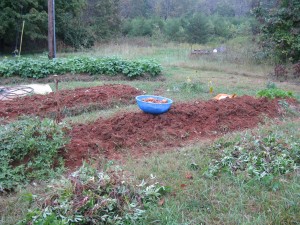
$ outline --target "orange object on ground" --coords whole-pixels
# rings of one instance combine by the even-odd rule
[[[225,94],[218,94],[218,95],[213,98],[213,99],[218,100],[220,100],[228,98],[234,98],[238,96],[235,94],[231,95]]]

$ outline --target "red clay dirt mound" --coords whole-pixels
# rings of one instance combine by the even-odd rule
[[[119,103],[134,103],[134,96],[141,94],[141,91],[137,90],[137,89],[127,85],[102,85],[104,86],[99,86],[87,88],[79,88],[72,90],[62,90],[58,92],[60,108],[63,114],[68,114],[75,115],[87,110],[106,108],[110,107],[114,104]],[[57,103],[55,99],[55,93],[51,93],[46,95],[35,95],[18,98],[8,101],[0,101],[0,117],[4,118],[7,120],[11,120],[21,115],[35,115],[43,117],[51,117],[55,116]]]
[[[127,113],[118,115],[108,119],[101,118],[94,122],[89,124],[76,124],[70,132],[71,142],[67,147],[68,151],[64,156],[66,160],[66,166],[72,169],[82,164],[82,160],[87,160],[92,157],[97,160],[102,158],[121,160],[124,155],[128,154],[135,157],[153,151],[161,151],[165,148],[178,146],[182,146],[184,142],[193,141],[203,138],[215,137],[230,131],[252,128],[264,120],[265,116],[272,118],[279,115],[279,108],[277,100],[269,100],[265,98],[256,99],[249,96],[245,96],[232,99],[225,99],[220,101],[212,100],[205,102],[183,103],[174,104],[171,108],[169,112],[159,115],[146,114],[142,112]]]

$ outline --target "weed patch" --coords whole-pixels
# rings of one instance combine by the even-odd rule
[[[279,184],[273,182],[277,176],[288,174],[298,170],[300,163],[300,140],[295,136],[287,137],[286,131],[269,131],[268,133],[263,135],[245,136],[233,142],[221,141],[213,146],[211,150],[221,152],[221,156],[218,159],[211,162],[205,174],[207,177],[215,177],[220,173],[225,172],[237,176],[241,176],[246,180],[251,180],[260,181],[264,184],[271,185],[272,183],[272,188],[277,188]]]
[[[192,92],[197,93],[204,92],[203,83],[202,83],[198,81],[192,80],[192,79],[188,77],[185,82],[184,82],[180,85],[179,86],[179,90],[180,90],[190,93]]]
[[[139,185],[135,184],[133,177],[128,173],[117,166],[115,168],[109,167],[101,171],[94,168],[85,163],[80,169],[71,174],[68,178],[64,178],[49,185],[50,190],[55,190],[45,197],[36,199],[41,207],[31,210],[27,215],[25,219],[19,222],[19,224],[78,224],[132,224],[141,219],[145,211],[157,203],[161,196],[167,191],[166,187],[159,185],[153,181],[153,176],[149,184],[143,180]]]
[[[0,193],[6,191],[10,191],[20,184],[28,182],[34,179],[39,179],[41,180],[49,177],[51,173],[62,168],[63,163],[61,158],[58,155],[59,150],[68,142],[65,137],[64,126],[55,124],[53,120],[47,119],[41,120],[37,118],[25,118],[0,127],[0,156],[1,160],[0,173]]]

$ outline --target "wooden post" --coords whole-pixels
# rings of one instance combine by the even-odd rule
[[[56,75],[54,75],[55,89],[55,93],[56,109],[56,120],[55,118],[56,123],[59,123],[61,119],[60,112],[60,104],[59,100],[58,85],[59,79],[58,81],[58,76]]]
[[[21,37],[19,51],[19,57],[21,54],[22,45],[23,35],[24,30],[25,22],[23,19],[22,28]]]
[[[53,59],[54,57],[54,32],[53,9],[54,11],[53,4],[53,0],[48,0],[48,49],[49,53],[48,56],[49,59]]]

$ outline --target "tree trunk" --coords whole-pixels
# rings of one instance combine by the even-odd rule
[[[0,41],[0,52],[4,52],[4,39],[1,38]]]

